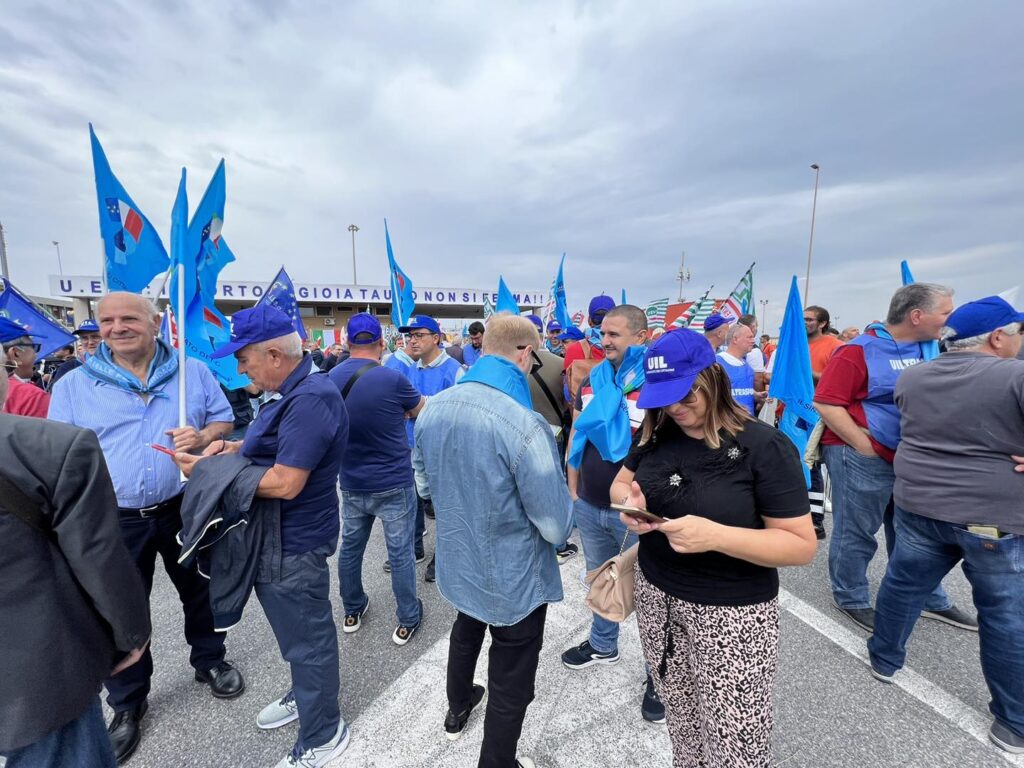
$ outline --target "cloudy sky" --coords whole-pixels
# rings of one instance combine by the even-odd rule
[[[33,293],[46,293],[59,239],[66,274],[98,274],[100,249],[87,126],[92,120],[118,177],[153,223],[166,233],[180,166],[188,166],[190,199],[196,204],[220,157],[227,158],[228,202],[224,232],[238,258],[222,277],[268,281],[283,262],[297,281],[351,281],[350,223],[356,223],[360,283],[386,281],[382,219],[388,217],[398,260],[418,285],[494,287],[500,271],[514,289],[547,289],[563,250],[571,309],[601,291],[639,303],[679,293],[676,275],[683,250],[693,277],[685,294],[727,293],[753,260],[757,298],[768,300],[768,326],[777,327],[790,277],[805,271],[815,162],[822,165],[810,299],[831,309],[841,325],[862,324],[883,314],[905,257],[919,279],[951,284],[962,301],[987,295],[1024,281],[1024,106],[1024,49],[1020,37],[1024,8],[1018,2],[734,2],[338,3],[288,2],[34,3],[11,0],[0,17],[0,204],[14,283]]]

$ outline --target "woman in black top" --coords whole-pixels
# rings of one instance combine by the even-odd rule
[[[667,333],[653,344],[645,356],[646,381],[638,403],[648,413],[610,493],[613,502],[648,510],[666,519],[654,524],[624,513],[622,521],[640,536],[636,577],[636,609],[645,656],[664,702],[676,766],[767,766],[771,764],[772,696],[778,648],[778,566],[807,564],[813,559],[817,542],[810,519],[804,475],[795,445],[773,428],[754,419],[732,399],[730,382],[703,335],[684,329]]]

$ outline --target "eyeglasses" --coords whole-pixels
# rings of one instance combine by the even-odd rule
[[[701,388],[695,386],[686,397],[683,398],[680,402],[685,405],[692,405],[696,403],[698,399],[698,394]]]
[[[6,351],[14,348],[32,348],[37,354],[41,348],[41,343],[11,343],[9,344],[4,344],[3,347]]]
[[[406,338],[413,339],[424,339],[431,336],[436,335],[431,332],[425,331],[426,332],[414,333],[409,333],[405,334]]]

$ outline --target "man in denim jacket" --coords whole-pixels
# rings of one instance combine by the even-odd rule
[[[516,758],[516,749],[527,707],[532,700],[547,605],[564,597],[554,550],[571,532],[571,506],[551,428],[533,410],[526,375],[535,363],[533,352],[539,341],[535,327],[526,318],[501,315],[490,320],[484,339],[483,356],[457,385],[429,399],[416,422],[413,460],[419,495],[432,498],[436,514],[438,586],[443,596],[459,610],[450,637],[447,682],[449,708],[444,725],[449,740],[459,738],[473,709],[483,699],[484,687],[473,684],[473,674],[486,630],[491,632],[489,679],[492,692],[485,723],[479,766],[534,766],[528,758]],[[444,470],[454,464],[464,470],[456,474]]]

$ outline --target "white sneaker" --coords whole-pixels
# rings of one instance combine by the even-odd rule
[[[527,757],[517,757],[517,764],[518,768],[536,768],[536,765],[533,760]]]
[[[260,729],[269,730],[283,726],[298,719],[297,705],[293,693],[290,689],[287,694],[279,700],[275,701],[263,708],[257,717],[257,725]]]
[[[325,744],[315,748],[304,750],[300,756],[296,757],[292,752],[278,764],[275,768],[322,768],[346,749],[349,742],[350,732],[348,726],[342,721],[339,725],[338,730],[333,738]]]

